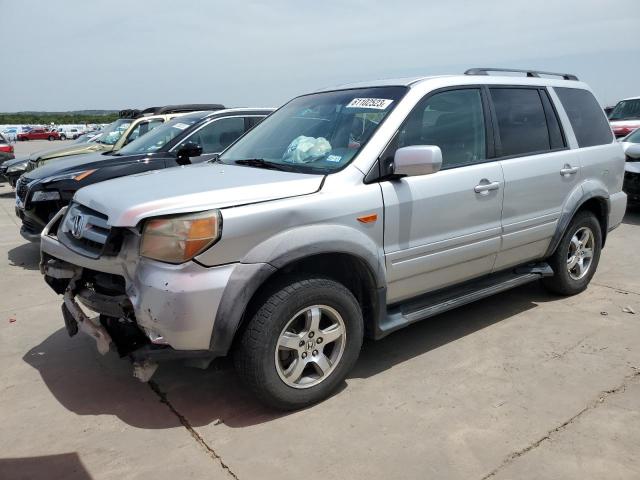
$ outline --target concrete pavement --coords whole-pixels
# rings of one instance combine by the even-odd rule
[[[132,378],[129,364],[112,353],[100,357],[90,339],[80,336],[69,339],[63,327],[59,298],[44,284],[37,270],[38,249],[20,238],[13,213],[13,198],[8,184],[0,184],[0,417],[0,478],[156,479],[173,478],[305,479],[335,478],[364,479],[415,478],[478,479],[640,479],[640,259],[636,248],[640,232],[640,212],[628,213],[622,226],[611,234],[594,281],[586,292],[571,298],[551,297],[535,283],[498,295],[407,328],[379,342],[366,342],[359,362],[340,392],[318,406],[285,415],[269,411],[253,400],[226,365],[203,371],[176,364],[163,365],[148,386]]]

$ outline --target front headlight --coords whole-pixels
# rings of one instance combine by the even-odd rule
[[[25,161],[17,163],[7,168],[7,173],[15,173],[20,172],[25,170],[28,162],[28,160],[25,160]]]
[[[73,172],[61,175],[54,176],[48,177],[42,180],[41,183],[49,183],[51,182],[71,179],[78,181],[80,181],[94,173],[97,170],[95,169]]]
[[[31,199],[31,202],[38,202],[45,201],[60,200],[60,193],[57,191],[35,191]]]
[[[152,218],[146,221],[143,230],[140,252],[141,256],[169,263],[177,264],[186,262],[205,250],[212,245],[220,238],[222,219],[219,210],[213,210],[205,212],[167,217]]]

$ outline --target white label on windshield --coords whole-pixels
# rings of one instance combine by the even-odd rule
[[[187,129],[189,126],[188,124],[180,123],[176,123],[173,127],[178,129],[183,130]]]
[[[340,161],[342,157],[337,155],[330,155],[326,157],[326,161],[335,163],[340,162]]]
[[[384,110],[394,101],[390,99],[364,98],[354,98],[345,108],[368,108]]]

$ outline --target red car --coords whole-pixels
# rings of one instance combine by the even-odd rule
[[[57,131],[53,130],[49,130],[41,128],[36,128],[24,133],[19,133],[17,136],[17,140],[21,141],[30,140],[48,139],[49,141],[58,140],[60,139],[60,135]]]

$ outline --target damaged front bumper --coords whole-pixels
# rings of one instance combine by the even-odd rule
[[[64,213],[64,208],[54,217],[41,233],[41,272],[50,286],[58,293],[64,295],[63,312],[67,329],[71,335],[80,330],[95,338],[99,353],[106,353],[113,344],[121,355],[128,355],[135,361],[139,379],[148,380],[157,361],[168,359],[213,359],[209,349],[214,321],[223,292],[234,268],[233,264],[208,268],[193,262],[177,265],[171,265],[139,257],[137,248],[139,239],[133,232],[124,240],[118,254],[94,259],[77,253],[64,245],[53,233]],[[97,316],[93,317],[85,311],[96,312]]]

